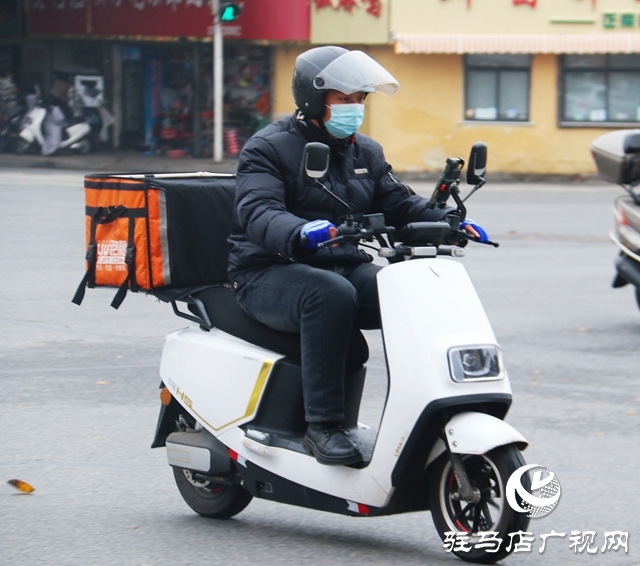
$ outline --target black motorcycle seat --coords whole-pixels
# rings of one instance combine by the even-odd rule
[[[275,330],[257,321],[250,316],[241,308],[236,300],[232,289],[227,286],[215,286],[196,292],[191,295],[200,300],[204,306],[214,327],[257,346],[276,352],[300,362],[301,356],[300,334]],[[351,334],[348,351],[346,367],[347,374],[355,373],[367,361],[369,354],[368,346],[365,338],[359,329],[354,328]],[[189,309],[196,314],[196,307],[189,305]]]

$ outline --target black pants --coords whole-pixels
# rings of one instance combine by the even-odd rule
[[[376,275],[380,267],[372,264],[363,264],[352,267],[321,269],[304,264],[293,263],[272,266],[259,272],[237,292],[236,298],[245,311],[257,320],[270,327],[284,332],[301,332],[302,381],[306,420],[310,422],[340,421],[344,419],[344,396],[345,364],[349,338],[353,325],[363,329],[380,329],[380,319]]]

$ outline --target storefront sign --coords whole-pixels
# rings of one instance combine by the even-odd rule
[[[382,0],[314,0],[315,6],[317,9],[324,8],[341,9],[350,13],[356,8],[365,7],[365,12],[379,18],[382,10]]]
[[[30,0],[28,14],[28,29],[30,33],[43,34],[52,33],[82,35],[87,33],[88,13],[87,3],[83,0]]]
[[[212,18],[210,3],[206,0],[29,0],[28,21],[29,33],[39,35],[123,36],[164,37],[211,37]],[[309,40],[309,10],[307,0],[244,0],[242,14],[231,25],[223,26],[223,34],[240,39],[271,40]]]

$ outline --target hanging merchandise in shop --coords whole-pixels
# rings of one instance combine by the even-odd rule
[[[101,37],[170,39],[179,37],[210,38],[212,34],[212,18],[210,4],[204,0],[169,0],[165,2],[145,0],[94,0],[89,8],[88,0],[31,0],[28,12],[28,30],[30,35],[60,35],[90,37],[96,38]],[[228,24],[223,25],[223,34],[227,37],[254,40],[309,40],[309,13],[307,0],[243,0],[241,11],[238,3],[223,3]]]
[[[122,142],[128,147],[145,150],[152,154],[166,154],[176,158],[180,153],[193,151],[197,136],[203,156],[212,156],[213,141],[212,80],[211,47],[203,44],[184,49],[171,44],[144,46],[135,53],[135,60],[126,62],[141,76],[137,98],[129,92],[123,101],[127,121],[122,125],[128,139]],[[236,156],[244,143],[251,135],[271,121],[271,75],[272,47],[240,42],[228,41],[225,50],[223,105],[223,142],[225,155]],[[193,64],[193,49],[199,49],[200,66],[196,76]],[[194,128],[194,119],[197,115],[201,121],[201,129]],[[129,117],[131,110],[135,113],[138,108],[144,115]],[[128,49],[125,57],[130,58]]]
[[[223,106],[225,130],[225,152],[232,157],[239,153],[239,149],[253,133],[267,125],[271,118],[271,89],[270,80],[271,74],[270,61],[271,55],[268,47],[244,45],[238,43],[227,46],[225,55],[224,100]]]

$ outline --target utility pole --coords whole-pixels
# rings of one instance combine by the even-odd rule
[[[212,0],[213,18],[213,104],[214,108],[213,133],[213,156],[214,162],[219,163],[223,161],[223,114],[222,110],[223,94],[223,49],[222,28],[220,16],[220,4],[219,0]]]

